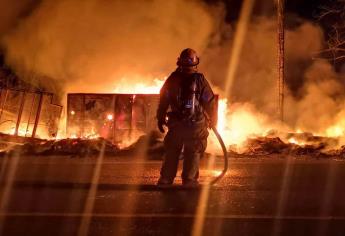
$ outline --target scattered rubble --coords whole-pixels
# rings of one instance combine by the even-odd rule
[[[98,156],[103,149],[105,155],[110,156],[122,156],[139,157],[143,158],[161,160],[164,155],[164,147],[161,135],[156,132],[152,132],[146,135],[140,136],[136,142],[126,148],[120,149],[119,146],[103,138],[89,139],[75,139],[45,140],[28,138],[14,139],[18,143],[0,152],[1,155],[12,154],[15,152],[19,152],[24,155],[59,156],[70,156],[75,157]],[[234,156],[238,157],[245,156],[271,156],[280,155],[284,156],[288,155],[295,156],[307,156],[319,158],[326,157],[330,157],[345,158],[345,145],[337,149],[338,141],[333,138],[314,136],[307,134],[288,134],[284,140],[278,137],[259,137],[248,139],[243,148],[241,153],[235,152],[236,148],[230,145],[229,152],[230,156]],[[287,140],[293,137],[298,143],[292,143]],[[18,144],[19,140],[23,144]]]
[[[81,156],[79,157],[96,155],[100,153],[104,146],[104,153],[108,155],[115,155],[119,150],[119,148],[108,141],[102,138],[96,139],[73,139],[51,140],[43,140],[40,142],[27,142],[22,145],[16,145],[9,151],[9,155],[14,152],[19,152],[23,155],[43,155],[49,156],[54,155],[58,155]]]
[[[339,149],[335,148],[338,143],[336,139],[332,138],[323,137],[315,136],[313,137],[307,136],[307,138],[300,138],[304,136],[301,134],[299,138],[301,143],[303,139],[303,144],[299,144],[286,142],[282,141],[279,137],[270,138],[272,137],[260,137],[249,139],[246,143],[244,149],[245,151],[241,154],[248,155],[259,156],[277,154],[299,156],[324,157],[345,157],[345,146],[343,146]]]
[[[22,143],[13,146],[7,150],[1,151],[2,155],[16,153],[14,152],[19,152],[23,155],[59,156],[78,156],[76,157],[94,156],[98,155],[103,150],[105,155],[110,156],[126,156],[141,155],[146,152],[148,157],[151,159],[162,159],[164,152],[164,147],[160,137],[155,133],[153,132],[149,134],[141,136],[137,141],[128,147],[123,149],[109,141],[103,138],[87,139],[76,138],[76,139],[47,140],[31,139],[32,138],[21,139]]]
[[[284,153],[288,147],[288,144],[286,144],[279,138],[272,138],[260,137],[258,138],[252,139],[248,139],[245,146],[245,152],[242,154],[249,155],[262,155],[279,154]]]

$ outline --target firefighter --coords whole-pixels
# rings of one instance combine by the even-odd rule
[[[164,139],[164,145],[166,151],[159,178],[158,185],[172,185],[177,172],[179,158],[182,151],[184,159],[182,174],[182,184],[186,186],[193,186],[198,185],[199,167],[199,160],[203,155],[207,146],[208,128],[215,124],[216,120],[216,114],[215,96],[209,84],[202,73],[198,72],[197,67],[199,60],[197,54],[193,49],[187,48],[182,51],[177,61],[177,69],[169,76],[161,89],[159,105],[157,112],[158,127],[161,133],[165,132],[164,126],[168,126],[168,132]]]

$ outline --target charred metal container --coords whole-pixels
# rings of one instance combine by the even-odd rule
[[[89,138],[101,136],[115,143],[119,143],[127,140],[135,139],[140,135],[145,134],[157,129],[157,125],[155,117],[159,101],[159,94],[98,94],[72,93],[67,96],[67,135],[70,137],[78,137]]]
[[[67,109],[67,135],[70,137],[78,137],[91,138],[95,136],[100,136],[117,143],[129,138],[134,135],[148,133],[156,128],[155,115],[159,100],[159,95],[148,95],[139,94],[135,95],[131,94],[68,94]]]
[[[62,106],[53,103],[53,94],[44,92],[34,92],[23,90],[19,90],[4,88],[0,88],[0,132],[2,133],[27,137],[46,138],[55,138],[58,132],[58,127],[62,111]]]

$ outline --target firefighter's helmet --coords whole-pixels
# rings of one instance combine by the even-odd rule
[[[190,67],[195,66],[199,64],[199,58],[197,55],[196,51],[190,48],[186,48],[181,52],[180,56],[177,61],[177,65],[183,67]]]

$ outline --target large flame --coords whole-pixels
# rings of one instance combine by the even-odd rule
[[[251,107],[247,105],[239,105],[231,107],[227,99],[225,98],[220,98],[218,102],[218,120],[217,127],[227,146],[234,145],[239,149],[240,149],[249,137],[265,135],[271,128],[266,125],[262,118],[264,116],[255,113]],[[164,83],[165,79],[155,78],[147,78],[144,76],[134,76],[130,78],[123,77],[120,83],[117,83],[113,90],[114,93],[129,94],[159,94],[161,88]],[[217,141],[213,135],[208,142],[212,150],[216,150]],[[97,133],[92,133],[82,138],[96,138],[100,136]],[[129,144],[135,141],[132,137],[129,141],[124,140],[124,143]],[[73,135],[69,138],[74,138],[78,136]],[[108,115],[107,119],[111,118]]]
[[[165,79],[153,78],[155,79],[148,79],[138,76],[134,76],[130,78],[124,77],[122,78],[119,83],[117,83],[113,91],[114,93],[125,94],[159,94],[160,90],[164,83]]]
[[[251,110],[246,107],[239,107],[233,112],[230,111],[228,101],[227,99],[221,98],[218,105],[218,121],[217,128],[222,136],[224,140],[227,145],[231,145],[235,144],[240,146],[250,137],[256,135],[264,135],[269,129],[264,127],[260,118],[261,117],[255,115]],[[115,93],[130,94],[158,94],[161,88],[164,83],[165,79],[161,79],[157,78],[151,79],[135,76],[130,79],[124,77],[121,81],[122,82],[117,84],[114,90]]]
[[[32,137],[33,128],[33,124],[21,123],[18,128],[17,133],[16,130],[16,125],[15,121],[9,120],[6,121],[1,123],[1,133],[11,135],[16,135],[24,137]],[[48,130],[40,125],[38,128],[37,128],[35,137],[38,138],[43,138],[41,139],[49,138]]]
[[[263,115],[255,113],[251,108],[246,105],[237,106],[231,107],[228,103],[228,99],[224,98],[221,98],[218,103],[218,119],[217,128],[219,132],[223,138],[226,145],[229,146],[231,145],[239,151],[247,139],[251,137],[260,136],[264,136],[273,127],[268,127],[263,116]]]
[[[340,114],[336,121],[335,120],[335,124],[333,124],[325,129],[324,134],[325,136],[330,137],[339,137],[344,136],[345,132],[345,119],[343,115],[344,114]]]

